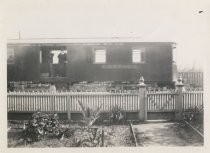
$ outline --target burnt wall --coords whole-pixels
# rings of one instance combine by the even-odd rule
[[[74,44],[55,44],[49,48],[49,46],[43,44],[39,45],[27,45],[23,46],[19,45],[13,45],[15,52],[15,64],[8,64],[8,81],[40,81],[40,74],[43,67],[39,60],[39,51],[41,50],[45,51],[46,50],[53,49],[56,47],[60,48],[62,45],[67,51],[68,64],[67,65],[67,80],[72,82],[76,81],[131,81],[138,82],[140,75],[144,76],[146,82],[172,82],[172,48],[171,43],[150,43],[146,42],[136,43],[129,42],[125,43],[94,43],[86,44],[88,43]],[[132,63],[132,47],[136,47],[145,49],[145,63]],[[106,48],[106,63],[102,64],[94,64],[94,48],[99,48],[97,47],[102,47]]]
[[[172,50],[170,44],[161,44],[157,43],[153,44],[131,43],[123,43],[119,45],[90,45],[86,46],[82,45],[67,46],[68,54],[68,74],[70,78],[74,81],[138,81],[140,74],[144,76],[145,81],[172,81]],[[132,48],[135,47],[145,48],[145,63],[132,63]],[[94,64],[94,48],[101,47],[106,48],[106,63],[102,64]]]
[[[7,76],[8,80],[13,81],[34,81],[39,79],[40,64],[39,63],[39,53],[40,47],[36,46],[15,46],[14,49],[15,57],[14,58],[15,63],[13,64],[8,65],[7,72]]]

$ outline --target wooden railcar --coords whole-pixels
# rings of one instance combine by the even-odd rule
[[[171,42],[142,42],[131,40],[112,39],[106,40],[101,39],[97,40],[93,39],[89,40],[77,39],[22,39],[18,40],[8,40],[7,49],[8,54],[7,65],[7,74],[8,82],[15,81],[13,82],[21,81],[44,82],[55,82],[68,83],[85,81],[89,82],[96,81],[133,82],[133,83],[138,82],[140,75],[144,77],[146,83],[153,83],[164,86],[169,85],[173,85],[173,82],[176,71],[173,64],[173,50],[175,43]],[[60,69],[58,56],[63,50],[66,54],[65,69],[65,73],[61,74],[59,73]],[[51,52],[54,56],[50,64],[48,57]]]

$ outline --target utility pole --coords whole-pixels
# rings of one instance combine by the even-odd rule
[[[21,39],[21,31],[19,29],[19,39]]]

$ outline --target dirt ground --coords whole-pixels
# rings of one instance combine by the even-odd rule
[[[103,128],[105,132],[104,135],[105,133],[104,140],[104,145],[105,147],[109,147],[126,146],[124,147],[129,146],[135,146],[131,133],[129,126],[123,125],[111,125],[113,126],[109,126],[103,127]]]
[[[137,140],[138,146],[203,146],[203,139],[201,138],[187,126],[181,122],[164,122],[150,121],[143,123],[137,123],[133,125],[134,132],[136,136]],[[8,148],[20,148],[24,147],[35,148],[45,148],[51,147],[55,148],[62,147],[72,147],[70,138],[65,138],[62,140],[55,138],[49,139],[45,139],[38,142],[35,142],[31,144],[25,144],[23,139],[21,125],[23,124],[9,124],[11,128],[8,133]],[[97,125],[93,128],[97,128],[100,130],[104,129],[104,147],[117,147],[119,146],[124,147],[135,146],[134,140],[131,134],[130,127],[127,125],[113,125],[107,126]],[[67,127],[70,126],[72,127],[72,125],[67,125]]]
[[[135,125],[133,126],[134,130],[137,140],[138,145],[141,146],[203,146],[203,140],[197,135],[187,126],[185,124],[173,122],[146,122],[148,123]]]

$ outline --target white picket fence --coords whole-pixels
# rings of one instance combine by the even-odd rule
[[[203,108],[204,104],[203,95],[203,91],[187,91],[189,92],[185,92],[183,93],[182,102],[182,106],[183,110],[186,110],[191,108],[195,108],[195,106],[201,107],[199,106],[202,106]]]
[[[16,111],[38,111],[36,110],[45,111],[51,111],[64,112],[68,111],[69,108],[71,112],[76,112],[81,111],[81,109],[78,103],[79,100],[86,108],[88,107],[92,109],[96,109],[101,106],[101,111],[109,111],[115,106],[119,106],[122,110],[129,111],[138,111],[139,109],[139,98],[137,93],[106,93],[102,92],[92,93],[73,92],[67,93],[69,92],[61,93],[37,93],[17,92],[10,92],[12,93],[8,93],[7,99],[8,105],[8,110],[9,112]]]
[[[146,99],[147,97],[146,103],[147,101],[147,111],[150,112],[156,112],[171,111],[175,111],[176,107],[175,109],[175,102],[177,95],[176,93],[163,92],[159,92],[157,93],[148,93]]]
[[[39,110],[39,111],[60,112],[65,112],[69,111],[74,112],[81,112],[81,109],[78,103],[79,100],[86,108],[88,107],[92,109],[96,109],[101,106],[101,111],[107,112],[111,110],[115,106],[119,107],[125,111],[132,111],[137,112],[140,110],[139,101],[139,93],[120,93],[98,92],[77,92],[49,93],[45,92],[41,93],[37,92],[10,92],[7,96],[8,112],[33,112]],[[146,108],[148,112],[175,111],[176,107],[175,108],[176,99],[178,95],[176,92],[168,92],[162,91],[164,92],[146,92],[144,101],[146,102]],[[203,106],[203,91],[193,91],[188,92],[182,92],[182,109],[184,110],[198,106]]]

